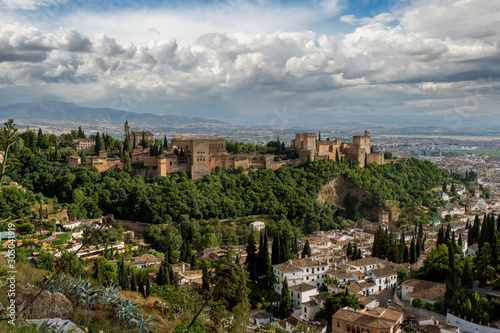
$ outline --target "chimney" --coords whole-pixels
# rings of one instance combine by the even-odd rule
[[[290,258],[288,261],[289,264],[292,264],[292,260]]]
[[[185,273],[185,263],[183,263],[182,266],[182,273]]]

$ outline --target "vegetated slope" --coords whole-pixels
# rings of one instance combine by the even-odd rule
[[[408,172],[424,174],[433,164],[412,159],[401,166],[370,166],[364,169],[354,166],[350,169],[348,163],[338,164],[332,160],[323,160],[297,167],[286,165],[277,170],[255,170],[245,174],[242,169],[222,171],[220,168],[195,183],[183,172],[171,176],[146,179],[116,170],[111,170],[99,174],[92,168],[76,168],[64,167],[59,163],[49,162],[44,154],[24,153],[19,157],[22,164],[14,178],[28,188],[50,197],[56,197],[60,203],[67,203],[69,215],[80,217],[97,217],[105,213],[113,213],[117,218],[157,223],[167,222],[178,219],[183,214],[199,219],[239,217],[257,214],[267,214],[285,217],[308,232],[338,228],[342,220],[335,219],[336,205],[324,204],[317,201],[318,195],[324,185],[342,172],[355,185],[364,189],[372,195],[371,200],[375,206],[383,199],[393,199],[409,203],[426,189],[427,185],[422,188],[412,182],[394,182],[392,178],[405,178],[404,173]],[[438,167],[433,167],[432,171],[437,174]]]

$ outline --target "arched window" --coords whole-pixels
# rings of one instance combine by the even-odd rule
[[[348,333],[350,330],[350,326],[351,325],[347,324],[347,329]]]

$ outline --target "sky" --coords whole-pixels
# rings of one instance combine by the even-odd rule
[[[500,114],[500,0],[316,0],[303,1],[233,0],[140,1],[60,0],[0,0],[0,105],[51,100],[76,103],[83,106],[116,108],[128,111],[220,118],[245,115],[292,114],[370,115],[441,115],[445,117]]]

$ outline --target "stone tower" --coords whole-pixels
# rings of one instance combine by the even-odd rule
[[[359,148],[364,149],[366,154],[370,154],[371,152],[371,139],[367,130],[365,130],[365,132],[363,136],[353,136],[353,144],[357,146],[357,148]]]
[[[128,134],[130,137],[131,133],[130,130],[130,126],[128,122],[128,119],[127,119],[124,126],[124,137],[126,138]]]

